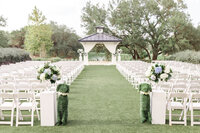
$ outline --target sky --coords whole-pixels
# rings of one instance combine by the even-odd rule
[[[47,22],[52,21],[54,21],[61,25],[63,24],[70,28],[74,29],[79,36],[83,37],[85,36],[84,32],[85,30],[81,25],[81,21],[82,9],[86,4],[87,0],[0,0],[0,15],[4,15],[2,16],[7,19],[7,26],[2,28],[1,26],[0,30],[4,30],[8,31],[17,30],[27,25],[28,23],[28,16],[32,11],[35,5],[43,14],[47,18]],[[187,4],[188,8],[187,12],[189,13],[192,20],[192,22],[196,27],[200,21],[200,0],[185,0],[186,4]],[[101,6],[102,4],[107,5],[109,1],[110,0],[91,0],[93,4],[99,3]]]

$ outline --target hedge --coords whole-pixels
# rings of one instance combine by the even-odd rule
[[[197,51],[187,50],[185,51],[179,52],[169,56],[170,57],[165,58],[168,60],[174,60],[179,61],[192,63],[199,64],[200,62],[200,51]]]
[[[46,61],[57,62],[62,60],[63,59],[59,57],[45,58],[35,57],[31,59],[34,61]]]
[[[0,65],[5,64],[13,63],[18,62],[29,60],[31,60],[30,55],[29,57],[29,53],[22,49],[14,48],[0,48]]]

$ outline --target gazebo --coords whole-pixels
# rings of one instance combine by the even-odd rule
[[[103,32],[104,28],[105,27],[99,26],[97,28],[96,26],[97,32],[98,33],[93,34],[83,38],[79,39],[79,42],[83,45],[84,49],[84,61],[85,65],[88,65],[88,54],[96,44],[103,44],[109,51],[112,55],[112,64],[115,64],[116,62],[116,48],[117,46],[122,40],[118,38],[111,35],[107,34]]]

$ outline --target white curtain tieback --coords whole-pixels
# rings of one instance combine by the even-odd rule
[[[58,96],[66,96],[70,93],[67,93],[57,92]]]
[[[151,92],[146,92],[140,91],[140,94],[147,95],[151,94],[149,93]]]

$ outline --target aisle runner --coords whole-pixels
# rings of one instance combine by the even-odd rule
[[[69,108],[69,123],[74,124],[77,126],[87,125],[106,126],[112,125],[119,126],[132,125],[133,121],[139,121],[139,100],[138,95],[135,95],[136,91],[133,88],[121,75],[116,69],[115,66],[87,66],[71,86],[71,90],[69,100],[70,101]]]

